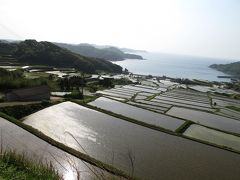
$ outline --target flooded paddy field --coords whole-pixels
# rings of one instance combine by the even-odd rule
[[[149,97],[155,94],[152,93],[142,92],[139,92],[138,95],[146,96]]]
[[[140,93],[137,93],[134,99],[137,100],[143,100],[148,98],[154,95],[155,94],[143,92],[138,92]]]
[[[230,132],[240,134],[240,121],[233,119],[217,115],[205,112],[195,110],[191,109],[177,107],[173,107],[166,113],[169,115],[193,121],[193,122],[197,123],[214,128],[228,132]]]
[[[0,92],[0,99],[4,97],[5,95],[4,94]]]
[[[146,92],[155,94],[156,93],[160,93],[161,91],[153,89],[146,88],[134,86],[128,85],[127,85],[122,88],[124,88],[136,90],[140,92]]]
[[[129,89],[128,90],[127,86],[123,86],[120,88],[114,88],[114,89],[124,92],[129,92],[136,93],[141,92],[139,90]]]
[[[95,93],[100,94],[112,97],[122,98],[127,99],[129,99],[133,96],[120,94],[113,93],[102,91],[98,91]]]
[[[65,72],[61,71],[46,71],[45,73],[56,75],[61,78],[62,78],[67,75],[69,75]]]
[[[151,87],[153,86],[143,85],[135,85],[135,87],[140,87],[141,88],[148,89],[157,90],[159,88],[157,86]]]
[[[240,100],[235,101],[229,100],[231,101],[226,100],[213,97],[212,99],[212,103],[215,104],[215,102],[217,106],[223,106],[221,107],[230,106],[235,106],[240,107]]]
[[[135,119],[139,121],[154,125],[160,127],[170,130],[174,131],[184,123],[185,121],[175,118],[168,116],[163,115],[156,113],[140,108],[123,103],[109,99],[102,97],[100,97],[94,101],[89,103],[90,105],[95,106],[99,108],[113,112],[117,114],[118,114]]]
[[[158,90],[162,92],[166,92],[168,90],[166,88],[160,87],[156,90]]]
[[[172,92],[181,94],[186,95],[194,96],[199,97],[205,97],[206,98],[207,97],[207,93],[204,93],[191,90],[187,89],[175,89],[170,92]]]
[[[211,91],[211,87],[207,86],[193,85],[194,86],[189,86],[190,89],[197,91],[206,93],[207,92]]]
[[[148,98],[149,97],[145,96],[137,94],[134,99],[137,100],[143,100]]]
[[[147,109],[160,112],[163,113],[168,109],[164,108],[163,108],[150,105],[142,104],[130,101],[128,101],[127,104],[134,105],[136,105],[143,108],[143,109]]]
[[[240,106],[240,100],[236,99],[229,98],[221,96],[215,95],[211,94],[213,95],[209,95],[214,99],[220,100],[235,104],[239,104]]]
[[[156,100],[161,100],[171,102],[183,104],[186,104],[200,107],[211,108],[210,104],[203,103],[191,101],[179,99],[168,97],[161,96],[157,96],[153,99]]]
[[[16,153],[23,154],[36,162],[40,160],[44,163],[49,163],[51,162],[53,166],[64,179],[77,179],[77,171],[79,171],[82,179],[91,180],[97,178],[94,173],[102,174],[103,173],[105,177],[113,177],[113,176],[100,169],[85,162],[67,153],[51,145],[30,133],[14,124],[0,117],[0,132],[1,136],[0,140],[1,146],[4,150],[14,150]]]
[[[141,85],[139,86],[146,86],[153,87],[157,87],[157,84],[152,81],[144,80],[145,81],[141,81]]]
[[[209,142],[215,144],[226,147],[231,148],[240,152],[240,137],[229,134],[222,132],[218,131],[208,128],[196,124],[192,124],[184,133],[184,135],[194,138]]]
[[[70,92],[51,92],[51,95],[54,96],[61,96],[61,97],[72,93]]]
[[[108,89],[108,90],[120,93],[129,94],[135,94],[139,92],[137,91],[130,91],[126,89],[122,88],[114,88],[112,89]],[[106,89],[105,91],[107,91]]]
[[[156,99],[152,99],[150,102],[161,105],[163,104],[167,104],[171,106],[175,106],[173,105],[183,107],[196,109],[199,110],[210,111],[214,111],[216,110],[207,107],[203,107],[191,105],[189,104],[185,104],[178,102],[164,100]]]
[[[13,71],[22,67],[17,65],[17,66],[7,65],[7,66],[4,65],[4,66],[2,66],[0,65],[0,68],[2,68],[8,70],[8,71]],[[1,63],[0,63],[1,64]]]
[[[114,93],[122,95],[134,96],[136,93],[132,92],[124,92],[118,91],[114,89],[109,89],[111,90],[104,90],[104,92]]]
[[[168,104],[155,102],[151,101],[141,100],[137,100],[138,103],[150,105],[159,107],[168,108],[172,107],[172,105]]]
[[[240,176],[239,166],[240,162],[240,155],[224,150],[179,137],[160,132],[131,123],[69,102],[65,102],[42,110],[27,117],[24,123],[31,125],[49,136],[82,152],[86,152],[91,156],[115,166],[128,172],[132,171],[130,157],[132,157],[134,166],[133,174],[143,179],[154,179],[189,180],[193,179],[198,180],[207,179],[230,180],[238,180]],[[78,140],[79,144],[67,133],[69,132]]]
[[[199,98],[195,98],[194,96],[184,96],[176,95],[172,93],[167,92],[167,93],[160,94],[162,95],[160,96],[167,97],[181,100],[185,100],[193,102],[198,102],[208,104],[210,104],[210,99],[208,98],[201,98],[203,99]]]
[[[118,101],[122,101],[122,102],[126,101],[126,99],[115,97],[103,95],[105,96],[102,96],[108,98],[113,99]]]
[[[216,114],[218,114],[232,118],[236,119],[240,121],[240,112],[236,111],[226,108],[221,108],[219,112],[216,112]]]
[[[144,107],[151,109],[156,109],[164,111],[166,111],[170,108],[164,107],[156,106],[148,104],[145,104],[137,102],[128,101],[127,103],[129,104],[136,105]]]
[[[48,78],[49,76],[50,75],[44,72],[24,72],[24,74],[25,78],[30,79],[35,79],[43,77],[44,78]]]
[[[194,95],[184,94],[180,92],[169,91],[163,94],[176,97],[180,98],[189,99],[190,99],[198,101],[209,101],[209,98],[206,96],[202,96]]]

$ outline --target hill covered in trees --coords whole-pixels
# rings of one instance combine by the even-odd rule
[[[100,58],[92,58],[83,56],[72,52],[64,48],[62,48],[52,43],[46,41],[40,42],[35,41],[37,40],[27,40],[17,43],[8,43],[0,42],[0,55],[10,55],[16,59],[19,63],[29,65],[44,65],[65,68],[74,68],[81,71],[89,73],[93,73],[97,71],[113,72],[118,73],[122,73],[122,67]]]
[[[73,52],[84,56],[97,58],[101,58],[107,60],[113,61],[117,61],[127,59],[138,59],[142,60],[143,58],[139,55],[125,53],[121,50],[115,47],[109,47],[109,46],[98,48],[93,45],[87,44],[82,44],[76,45],[61,43],[54,43],[59,46],[67,49]]]
[[[209,66],[209,67],[225,73],[233,75],[237,75],[240,76],[240,61],[236,62],[227,64],[213,64]]]

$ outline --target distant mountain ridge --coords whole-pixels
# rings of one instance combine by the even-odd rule
[[[73,52],[84,56],[97,58],[101,58],[107,60],[114,61],[118,61],[128,59],[137,59],[142,60],[143,58],[142,56],[133,54],[126,53],[124,52],[120,49],[116,47],[108,46],[102,46],[87,44],[80,44],[76,45],[63,43],[53,43],[63,48],[65,48]],[[134,50],[124,48],[124,50],[134,51]],[[137,51],[137,50],[135,51],[136,53]]]
[[[66,49],[60,47],[50,42],[45,41],[39,42],[35,40],[26,40],[19,43],[8,43],[0,42],[0,54],[7,55],[11,55],[18,60],[19,63],[33,65],[44,65],[57,67],[68,68],[75,68],[81,71],[91,73],[98,71],[121,73],[122,71],[122,67],[100,58],[91,58],[80,55],[72,52]]]
[[[209,66],[209,67],[225,73],[233,75],[237,75],[240,76],[240,61],[236,62],[227,64],[213,64]]]

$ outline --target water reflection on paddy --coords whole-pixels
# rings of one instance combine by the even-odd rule
[[[24,153],[24,155],[31,159],[35,161],[41,160],[41,162],[46,163],[51,163],[54,169],[58,171],[59,175],[63,177],[66,180],[70,180],[77,179],[77,171],[79,171],[82,179],[87,180],[91,180],[97,178],[94,173],[102,174],[103,173],[106,178],[113,176],[104,171],[81,160],[53,146],[44,141],[23,129],[8,121],[0,117],[0,127],[1,139],[0,137],[1,148],[5,149],[12,150],[20,154]],[[1,174],[1,169],[0,172]]]
[[[24,123],[28,124],[38,129],[49,136],[74,148],[82,152],[86,151],[91,156],[99,160],[106,162],[126,171],[132,171],[129,155],[134,159],[134,174],[145,179],[182,179],[186,180],[195,179],[215,179],[238,180],[240,177],[239,164],[240,166],[240,155],[185,139],[180,137],[174,136],[137,125],[78,105],[70,102],[65,102],[42,110],[27,117]],[[67,132],[71,132],[82,146],[80,147],[76,142]]]
[[[106,98],[102,97],[101,97],[90,103],[89,104],[100,108],[103,109],[128,117],[150,124],[165,128],[174,131],[186,121],[184,121],[179,119],[164,115],[156,113],[140,108],[133,106],[120,102]]]
[[[207,126],[225,131],[236,133],[240,134],[240,121],[235,120],[230,118],[225,117],[209,113],[195,110],[184,108],[176,107],[172,107],[167,113],[167,114],[182,118],[190,120],[196,123],[198,123]]]
[[[240,137],[235,136],[230,134],[228,134],[218,131],[204,127],[199,125],[193,124],[184,132],[184,135],[198,139],[212,143],[222,146],[224,146],[240,151]]]

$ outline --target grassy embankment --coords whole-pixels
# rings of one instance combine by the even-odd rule
[[[57,103],[53,103],[46,101],[42,101],[44,102],[36,104],[20,105],[10,106],[4,107],[0,107],[0,112],[2,112],[8,115],[17,119],[20,119],[31,114],[48,107],[52,105],[58,104]]]
[[[240,107],[232,106],[227,106],[227,108],[240,112]]]
[[[52,167],[51,165],[48,166],[44,165],[40,162],[38,162],[28,159],[23,155],[19,155],[12,151],[8,151],[2,152],[1,150],[0,159],[0,179],[7,180],[11,180],[15,179],[19,180],[34,179],[38,180],[37,179],[41,180],[46,179],[57,180],[62,178],[57,174],[57,173]]]

